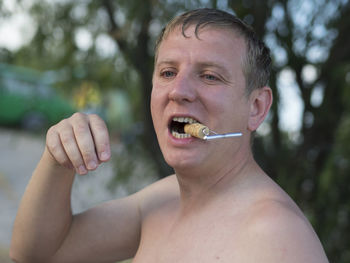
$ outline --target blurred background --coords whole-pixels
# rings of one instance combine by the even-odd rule
[[[113,160],[88,176],[78,177],[73,190],[73,211],[79,211],[99,202],[134,192],[151,182],[172,172],[163,160],[153,130],[149,109],[149,104],[153,66],[153,49],[156,38],[165,23],[175,15],[190,9],[202,7],[215,7],[234,13],[251,25],[271,49],[273,60],[273,72],[270,84],[274,94],[274,104],[266,121],[258,130],[254,146],[255,156],[265,171],[289,193],[302,209],[312,223],[324,246],[331,262],[346,263],[350,262],[350,71],[350,0],[187,0],[74,0],[0,0],[0,202],[2,212],[0,216],[0,262],[10,262],[7,257],[12,225],[20,198],[43,149],[47,127],[77,111],[98,113],[108,123],[113,143]]]

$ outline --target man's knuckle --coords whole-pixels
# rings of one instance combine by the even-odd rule
[[[55,124],[54,126],[52,126],[48,129],[46,134],[49,135],[53,134],[56,126]]]
[[[63,119],[54,126],[58,126],[57,127],[69,125],[69,118],[65,118]]]
[[[47,131],[46,135],[49,136],[56,136],[59,129],[59,124],[54,124],[56,125],[51,126]]]
[[[84,118],[85,114],[81,112],[76,112],[70,117],[74,119],[79,119]]]
[[[57,145],[59,144],[51,140],[48,140],[47,143],[47,145],[51,153],[55,154],[59,151],[60,145]]]
[[[95,132],[97,132],[99,134],[105,134],[106,132],[106,127],[102,124],[96,124],[94,127]]]
[[[63,145],[68,145],[73,143],[73,139],[72,136],[68,135],[70,134],[62,133],[61,136],[61,141]]]
[[[52,147],[56,142],[57,133],[56,132],[54,128],[52,127],[47,131],[46,138],[46,144],[48,147]]]
[[[99,115],[95,113],[93,113],[89,115],[90,120],[99,121],[103,121]]]
[[[106,127],[105,124],[104,120],[98,115],[96,114],[91,114],[89,117],[91,123],[92,121],[93,125],[98,125],[104,127]]]
[[[95,119],[99,119],[100,117],[95,113],[93,113],[89,115],[90,118]]]
[[[80,122],[79,122],[75,125],[74,129],[75,133],[79,135],[84,134],[87,132],[87,127],[86,123]]]

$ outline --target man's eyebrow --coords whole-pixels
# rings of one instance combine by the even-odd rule
[[[205,61],[203,62],[198,62],[197,65],[201,68],[216,68],[223,72],[223,73],[228,74],[229,72],[229,70],[224,66],[218,63],[210,61]]]
[[[229,75],[229,71],[225,66],[215,62],[211,61],[201,61],[196,63],[196,67],[200,69],[201,68],[215,68],[217,69],[225,75]],[[179,63],[175,60],[169,59],[163,59],[165,60],[161,60],[155,64],[155,68],[158,68],[162,66],[177,66],[178,64]]]
[[[173,60],[168,59],[170,60],[164,59],[166,60],[157,61],[155,65],[157,67],[164,65],[177,65],[177,62]]]

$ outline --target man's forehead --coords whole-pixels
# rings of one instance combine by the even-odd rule
[[[191,25],[187,27],[183,30],[180,25],[167,32],[164,36],[158,48],[157,53],[164,42],[169,42],[169,40],[177,41],[179,38],[183,38],[188,39],[195,38],[199,40],[202,40],[206,38],[206,36],[216,36],[210,40],[217,42],[218,46],[226,45],[231,47],[229,48],[239,48],[241,53],[246,51],[246,41],[243,35],[237,31],[237,30],[225,27],[221,27],[213,25],[208,25],[204,27],[200,27],[196,32],[196,25]]]
[[[200,41],[194,44],[204,44],[198,47],[198,53],[204,56],[199,58],[199,64],[215,66],[222,64],[221,61],[215,61],[220,58],[216,54],[223,54],[222,60],[243,58],[246,50],[246,44],[244,38],[232,30],[228,29],[209,26],[200,29],[196,35],[195,30],[195,26],[188,27],[184,33],[179,25],[177,28],[175,28],[165,36],[157,51],[156,64],[174,64],[179,57],[188,55],[187,51],[191,50],[190,45],[191,45],[190,41],[186,43],[181,40],[193,40],[195,38]]]

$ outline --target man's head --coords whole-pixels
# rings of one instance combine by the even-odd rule
[[[176,17],[168,23],[161,33],[156,44],[155,51],[155,58],[157,61],[158,50],[161,43],[169,34],[180,27],[183,35],[186,37],[185,30],[191,26],[195,26],[195,33],[198,38],[198,31],[203,28],[208,27],[231,30],[243,38],[246,44],[246,53],[242,63],[242,70],[246,80],[246,90],[248,96],[253,90],[267,86],[270,74],[271,59],[269,50],[261,40],[259,40],[252,28],[233,15],[223,11],[214,9],[208,9],[204,8],[190,11]]]
[[[190,12],[175,19],[166,27],[157,46],[151,100],[151,110],[154,127],[165,159],[175,170],[184,169],[195,169],[207,172],[207,169],[215,169],[229,163],[233,165],[232,158],[240,161],[250,155],[250,143],[251,133],[258,128],[268,112],[272,99],[271,90],[265,86],[268,78],[268,72],[257,53],[263,53],[260,45],[260,50],[252,52],[253,43],[248,45],[247,36],[257,45],[258,41],[244,24],[233,16],[220,11],[204,9]],[[243,136],[238,139],[222,140],[211,143],[192,137],[188,137],[183,130],[185,123],[197,122],[201,123],[218,133],[237,132],[242,132]],[[264,47],[265,55],[269,50]],[[247,54],[254,54],[252,59]],[[256,78],[257,73],[263,76]]]

